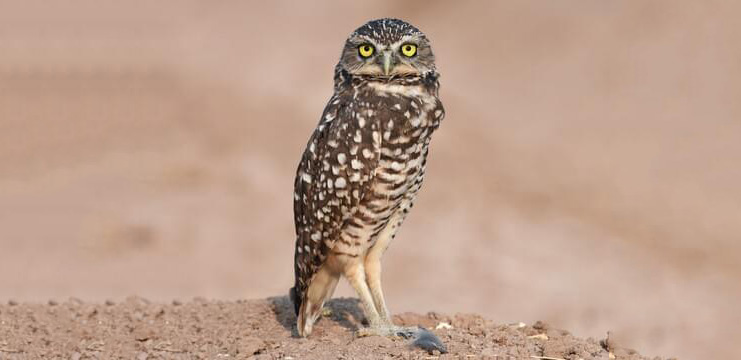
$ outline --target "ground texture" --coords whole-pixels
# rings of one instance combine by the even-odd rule
[[[355,299],[335,299],[327,305],[326,316],[318,322],[311,337],[307,339],[297,338],[293,325],[295,318],[292,308],[286,297],[234,302],[208,300],[197,298],[187,302],[175,301],[169,304],[154,303],[133,296],[120,303],[109,301],[102,304],[85,303],[76,299],[61,302],[51,301],[47,304],[19,304],[12,301],[0,307],[0,359],[218,359],[382,359],[389,358],[412,359],[457,359],[478,358],[501,359],[647,359],[630,350],[620,348],[607,339],[600,340],[575,338],[566,331],[549,328],[546,324],[496,324],[477,315],[458,314],[454,316],[432,313],[424,315],[409,313],[396,315],[395,322],[402,325],[421,325],[431,330],[447,345],[448,353],[429,352],[410,346],[410,340],[377,337],[355,338],[354,331],[364,321]]]
[[[294,281],[293,183],[297,162],[332,92],[334,67],[348,33],[370,19],[387,16],[408,20],[430,37],[441,77],[440,96],[448,114],[432,142],[424,185],[407,220],[383,259],[383,292],[393,313],[437,311],[449,314],[464,310],[504,324],[543,321],[582,337],[610,337],[649,356],[676,356],[686,360],[739,359],[741,312],[741,148],[741,0],[578,1],[210,1],[206,0],[60,1],[0,1],[0,302],[38,303],[75,296],[96,303],[136,294],[160,303],[200,295],[210,299],[264,298],[285,293]],[[324,348],[323,339],[340,339],[347,349],[349,334],[330,335],[335,322],[323,320],[316,336],[302,343],[279,331],[267,338],[284,345],[263,350],[267,354],[290,354],[287,346]],[[157,340],[121,344],[122,348],[157,354],[151,347],[191,333],[157,328]],[[82,306],[73,311],[97,308],[96,317],[118,321],[132,308]],[[234,329],[244,330],[245,317],[259,310],[227,303],[223,314],[237,314]],[[58,324],[46,311],[66,315],[68,310],[38,307],[38,324]],[[184,322],[184,308],[167,307],[164,314]],[[355,296],[353,288],[341,280],[336,297]],[[115,344],[90,330],[93,341],[104,340],[103,355]],[[87,354],[72,337],[68,350]],[[486,338],[495,355],[507,352]],[[48,337],[59,344],[65,332]],[[104,328],[117,336],[123,329]]]

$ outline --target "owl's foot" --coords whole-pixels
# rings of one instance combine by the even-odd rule
[[[413,337],[415,333],[419,331],[420,328],[416,327],[403,327],[392,325],[380,325],[376,326],[372,326],[359,329],[355,332],[355,337],[381,336],[386,337],[401,337],[407,339]]]
[[[392,325],[382,325],[380,326],[375,326],[358,329],[355,333],[356,337],[378,336],[404,338],[413,340],[411,345],[421,348],[431,354],[436,350],[442,353],[447,353],[447,349],[444,343],[433,333],[428,330],[421,327],[404,327]]]

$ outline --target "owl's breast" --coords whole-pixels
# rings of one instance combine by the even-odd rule
[[[363,129],[367,129],[376,145],[377,160],[372,172],[372,179],[366,192],[361,196],[362,200],[357,209],[363,221],[351,221],[346,230],[358,240],[355,251],[361,253],[374,245],[378,234],[392,222],[401,222],[409,210],[420,187],[424,176],[427,152],[432,134],[437,128],[443,116],[443,111],[438,99],[418,86],[398,87],[386,85],[371,85],[367,92],[359,94],[355,99],[356,111],[362,120]]]

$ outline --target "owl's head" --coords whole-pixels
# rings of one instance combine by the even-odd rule
[[[353,75],[365,75],[375,77],[410,76],[416,75],[421,76],[435,70],[434,56],[429,41],[423,33],[413,26],[401,20],[385,18],[371,21],[361,26],[350,35],[345,44],[338,66]]]

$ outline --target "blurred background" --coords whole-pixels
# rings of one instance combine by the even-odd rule
[[[447,116],[433,142],[426,181],[414,210],[384,258],[386,295],[392,311],[477,312],[500,323],[543,320],[581,336],[601,338],[611,330],[622,344],[650,355],[713,359],[736,354],[741,297],[741,99],[741,3],[730,1],[587,1],[375,2],[37,1],[0,1],[0,300],[43,301],[73,296],[94,302],[137,294],[160,302],[201,296],[224,299],[257,298],[286,294],[293,281],[292,183],[298,159],[332,91],[332,73],[346,36],[365,21],[384,16],[405,18],[428,34],[436,52]],[[336,295],[355,296],[344,282]]]

